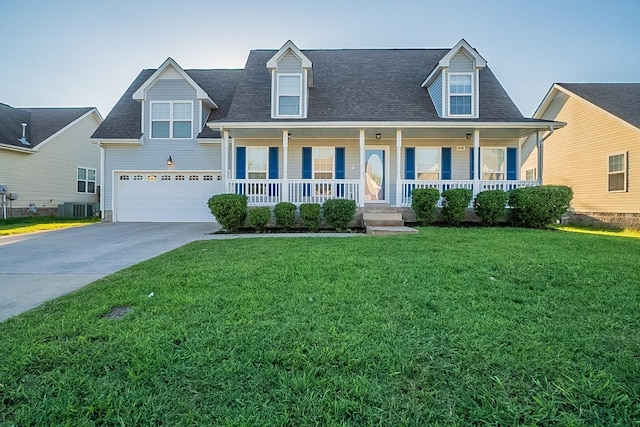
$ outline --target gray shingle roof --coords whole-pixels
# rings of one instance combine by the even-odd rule
[[[21,148],[33,149],[54,134],[85,114],[94,109],[93,107],[71,108],[15,108],[4,104],[0,104],[0,143]],[[30,145],[23,145],[19,140],[22,136],[22,123],[27,123],[25,135]]]
[[[421,87],[421,83],[450,49],[367,49],[363,50],[305,50],[301,51],[313,62],[314,87],[309,90],[309,107],[307,119],[296,119],[304,122],[329,121],[452,121],[438,116],[426,89]],[[265,64],[278,51],[272,50],[255,50],[250,52],[243,77],[237,88],[229,113],[223,122],[270,122],[279,120],[271,118],[271,76]],[[480,71],[480,118],[466,120],[486,122],[498,121],[505,122],[526,120],[506,93],[489,68]]]
[[[91,138],[100,139],[137,139],[141,137],[141,104],[132,97],[134,92],[157,70],[148,69],[141,72],[125,92],[102,123],[93,134]],[[219,108],[211,112],[209,120],[224,118],[228,112],[235,89],[243,70],[184,70],[216,103]],[[199,137],[220,138],[219,131],[214,131],[206,127]]]
[[[584,99],[597,106],[640,129],[640,83],[556,83]]]

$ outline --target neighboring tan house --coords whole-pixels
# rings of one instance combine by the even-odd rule
[[[98,210],[99,195],[98,180],[101,174],[100,148],[90,143],[89,138],[102,122],[102,118],[96,108],[16,108],[0,103],[0,218],[38,214],[45,215],[87,216]]]
[[[211,195],[230,192],[248,195],[249,206],[271,206],[280,202],[321,203],[332,198],[352,198],[362,210],[371,206],[402,210],[411,206],[411,190],[422,187],[471,189],[475,194],[486,189],[507,189],[539,184],[520,176],[522,144],[530,134],[541,140],[548,129],[563,126],[561,122],[524,118],[478,52],[463,39],[451,49],[377,49],[301,50],[289,40],[278,50],[251,50],[243,70],[184,70],[170,57],[157,69],[142,71],[91,138],[103,148],[103,219],[114,221],[213,221],[206,203]]]
[[[566,122],[566,127],[554,133],[543,142],[542,183],[547,184],[565,185],[572,188],[574,193],[572,207],[576,214],[586,215],[600,221],[629,226],[640,226],[640,83],[557,83],[552,86],[534,115],[533,118]],[[539,170],[537,151],[533,142],[529,140],[525,145],[525,152],[530,154],[522,169],[522,175],[535,179]]]

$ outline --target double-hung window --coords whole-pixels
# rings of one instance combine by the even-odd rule
[[[506,148],[481,148],[481,175],[483,180],[505,180],[506,158]]]
[[[167,139],[188,139],[192,138],[192,134],[193,102],[174,101],[170,102],[151,102],[151,138],[156,139],[166,138]]]
[[[416,178],[419,180],[440,180],[440,148],[416,148],[415,155]]]
[[[96,170],[91,168],[77,167],[77,192],[79,193],[96,194]]]
[[[268,147],[246,147],[246,164],[247,178],[250,180],[266,180],[268,176]],[[247,194],[254,195],[265,195],[267,187],[266,183],[248,183]]]
[[[302,115],[301,111],[302,89],[302,76],[299,74],[278,74],[278,97],[277,114],[279,116],[288,117],[290,116],[297,117]]]
[[[471,116],[473,113],[472,78],[472,74],[449,74],[449,115],[454,116]]]
[[[608,156],[608,191],[612,192],[621,191],[626,191],[626,158],[625,153]]]
[[[333,147],[317,147],[313,149],[313,178],[317,180],[330,180],[334,178],[334,173],[335,165],[334,167],[335,151]],[[316,195],[331,195],[333,185],[325,182],[320,182],[315,185],[315,191]]]

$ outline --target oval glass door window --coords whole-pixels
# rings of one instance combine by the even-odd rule
[[[384,169],[382,160],[379,155],[374,153],[370,155],[367,161],[365,179],[366,177],[366,183],[365,200],[382,200],[382,193],[383,178]]]

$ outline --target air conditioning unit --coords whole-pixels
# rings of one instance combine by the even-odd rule
[[[80,203],[66,202],[68,203],[58,204],[58,215],[62,217],[93,217],[99,215],[99,204],[95,203]]]

